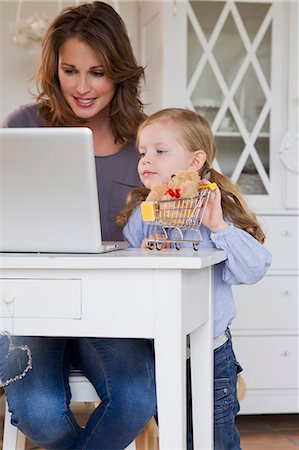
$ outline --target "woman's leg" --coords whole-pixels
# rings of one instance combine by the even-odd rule
[[[81,429],[75,421],[69,409],[70,397],[70,392],[68,380],[69,362],[67,340],[62,338],[29,337],[12,336],[12,344],[16,347],[27,344],[32,352],[32,370],[28,371],[25,377],[6,386],[5,391],[8,401],[9,409],[12,414],[12,424],[20,429],[26,436],[40,447],[48,449],[69,449],[75,445],[81,433]],[[16,348],[9,353],[8,348],[9,342],[7,336],[0,336],[0,377],[3,382],[23,371],[27,363],[27,356],[24,351]]]
[[[236,359],[233,351],[231,338],[226,343],[214,351],[214,450],[240,450],[240,436],[235,424],[235,418],[239,410],[239,403],[237,397],[237,374],[242,370]]]
[[[102,401],[90,418],[83,432],[78,449],[99,450],[120,450],[125,448],[132,442],[139,432],[156,412],[156,404],[154,358],[153,347],[151,341],[143,339],[102,339],[83,338],[72,341],[72,364],[86,375],[95,387]]]

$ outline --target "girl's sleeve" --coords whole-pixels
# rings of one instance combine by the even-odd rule
[[[145,237],[151,236],[152,234],[161,233],[161,227],[149,223],[143,222],[142,218],[141,209],[139,206],[130,217],[126,225],[123,230],[123,235],[125,240],[129,243],[129,247],[133,247],[137,248],[141,247],[141,245]]]
[[[123,230],[123,235],[125,240],[129,243],[129,247],[141,247],[142,242],[144,238],[143,221],[142,222],[141,209],[139,208],[138,207],[130,217],[128,221]]]
[[[227,255],[227,259],[225,262],[222,277],[224,281],[231,285],[240,284],[253,284],[263,278],[271,263],[272,257],[268,250],[263,245],[247,232],[234,226],[231,222],[227,228],[217,233],[211,233],[211,239],[214,243],[217,249],[225,250]]]

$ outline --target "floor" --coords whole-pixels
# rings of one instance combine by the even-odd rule
[[[299,414],[284,414],[282,415],[263,415],[241,416],[237,417],[237,423],[241,436],[241,446],[242,450],[299,450]],[[0,450],[2,450],[3,419],[0,415]],[[34,447],[28,443],[25,450],[32,450]]]
[[[242,450],[292,450],[299,449],[299,414],[285,414],[283,415],[261,415],[241,416],[237,417],[237,425],[241,435],[241,444]]]

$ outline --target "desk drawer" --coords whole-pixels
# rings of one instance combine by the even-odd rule
[[[64,318],[77,319],[81,318],[81,280],[77,279],[0,279],[0,317],[29,318]]]

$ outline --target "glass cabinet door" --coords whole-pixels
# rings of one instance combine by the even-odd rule
[[[189,103],[187,106],[206,117],[210,123],[216,139],[218,153],[215,168],[239,184],[246,195],[266,195],[270,193],[271,160],[270,155],[271,89],[271,64],[273,5],[267,2],[261,3],[213,1],[188,1],[187,10],[187,95]]]

